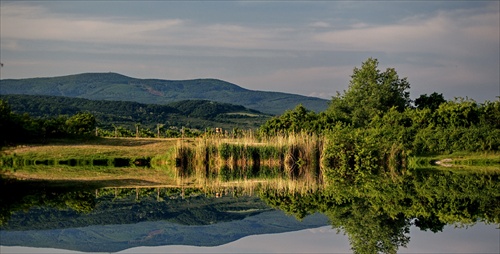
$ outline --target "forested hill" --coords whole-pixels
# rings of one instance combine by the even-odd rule
[[[216,127],[231,128],[238,127],[243,129],[252,128],[256,128],[265,122],[270,116],[255,110],[248,109],[240,105],[236,105],[203,100],[189,100],[170,103],[165,105],[136,103],[138,102],[121,101],[93,100],[56,96],[28,95],[0,95],[0,99],[7,101],[13,112],[20,114],[28,113],[32,117],[56,117],[60,115],[73,115],[79,112],[89,112],[93,114],[101,126],[121,125],[132,126],[138,123],[146,127],[152,127],[159,123],[171,126],[196,128],[201,129],[208,127]]]
[[[63,96],[99,100],[132,101],[150,104],[164,104],[184,100],[207,100],[240,105],[263,112],[271,114],[281,114],[286,110],[291,109],[300,104],[309,109],[317,112],[324,111],[328,105],[328,100],[317,98],[285,93],[248,90],[231,83],[215,79],[181,80],[177,81],[154,79],[138,79],[115,73],[85,73],[67,76],[40,78],[14,79],[0,80],[0,94],[19,94]]]

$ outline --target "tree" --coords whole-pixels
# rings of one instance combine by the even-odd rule
[[[275,135],[279,133],[298,133],[304,131],[310,133],[315,132],[319,132],[322,130],[316,129],[321,127],[318,121],[318,115],[312,111],[308,110],[301,104],[299,104],[292,110],[288,110],[284,112],[284,114],[278,117],[275,117],[269,120],[259,128],[261,132],[267,135]]]
[[[354,68],[348,90],[341,95],[340,93],[333,97],[327,112],[329,114],[338,121],[350,123],[357,127],[362,127],[367,125],[374,116],[383,114],[394,106],[400,113],[410,106],[410,96],[407,90],[411,87],[406,78],[400,79],[394,68],[388,68],[382,73],[378,68],[378,59],[370,58],[362,64],[361,68]]]
[[[90,134],[95,129],[96,121],[95,117],[92,114],[88,113],[77,113],[77,114],[71,117],[66,121],[66,126],[67,124],[69,134],[75,134],[79,135],[86,134]]]
[[[42,126],[45,137],[61,137],[67,134],[68,130],[67,129],[67,125],[66,123],[68,119],[66,116],[60,116],[56,117],[50,118],[43,120],[44,119],[39,120],[43,122]]]
[[[427,94],[420,95],[420,97],[415,100],[415,106],[419,109],[429,108],[432,112],[433,111],[439,108],[439,107],[442,103],[446,102],[442,94],[439,94],[435,92],[428,96],[427,95]]]
[[[10,138],[8,137],[12,137],[13,133],[10,133],[13,128],[13,124],[11,112],[11,109],[7,102],[3,101],[5,100],[0,100],[0,146]]]
[[[437,118],[438,124],[444,127],[463,127],[467,128],[479,123],[480,115],[480,106],[473,100],[469,99],[457,98],[456,100],[443,103],[438,107],[435,113]]]

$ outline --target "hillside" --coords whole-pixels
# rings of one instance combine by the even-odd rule
[[[257,128],[271,117],[255,110],[251,110],[239,105],[202,100],[190,100],[174,102],[164,105],[152,104],[148,104],[126,101],[91,100],[78,98],[55,96],[29,95],[0,95],[0,99],[7,101],[13,112],[20,114],[28,113],[31,117],[56,117],[60,115],[73,115],[79,112],[89,112],[93,114],[101,127],[109,127],[113,125],[133,127],[137,123],[149,128],[155,127],[159,123],[167,126],[186,127],[201,129],[209,127],[236,128],[244,129]]]
[[[292,109],[300,103],[307,108],[318,112],[326,109],[328,101],[323,99],[279,92],[269,92],[248,90],[231,83],[215,79],[178,80],[140,79],[129,77],[115,73],[85,73],[67,76],[40,78],[14,79],[0,80],[0,94],[19,94],[63,96],[99,100],[132,101],[149,104],[164,104],[184,100],[207,100],[240,105],[269,114],[282,114],[285,110]]]

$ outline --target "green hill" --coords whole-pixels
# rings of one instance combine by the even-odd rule
[[[203,129],[209,127],[235,128],[236,127],[243,129],[257,128],[271,117],[256,110],[247,109],[243,106],[204,100],[189,100],[174,102],[164,105],[152,104],[148,104],[126,101],[92,100],[77,98],[54,96],[30,95],[0,95],[0,99],[7,101],[13,112],[20,114],[28,113],[31,117],[56,117],[60,115],[73,115],[79,112],[91,112],[95,117],[101,127],[115,125],[132,127],[137,123],[149,128],[155,127],[157,123],[178,127],[187,127],[199,129]]]
[[[293,109],[296,105],[301,104],[307,108],[318,112],[326,109],[328,101],[323,99],[279,92],[269,92],[248,90],[231,83],[215,79],[178,80],[140,79],[129,77],[115,73],[86,73],[59,77],[16,79],[8,79],[0,80],[0,94],[18,94],[64,96],[97,100],[131,101],[149,104],[164,104],[184,100],[208,100],[239,105],[270,114],[280,114],[289,109]]]

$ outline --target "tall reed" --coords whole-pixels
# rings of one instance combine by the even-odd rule
[[[303,177],[322,177],[321,161],[323,146],[323,137],[301,133],[285,136],[257,137],[252,132],[237,138],[231,138],[215,135],[209,135],[192,142],[186,142],[180,141],[175,148],[175,159],[179,174],[183,176],[194,175],[200,177],[219,176],[223,179],[232,179],[236,177],[246,178],[271,174],[273,170],[261,173],[261,168],[271,168],[292,179]]]

